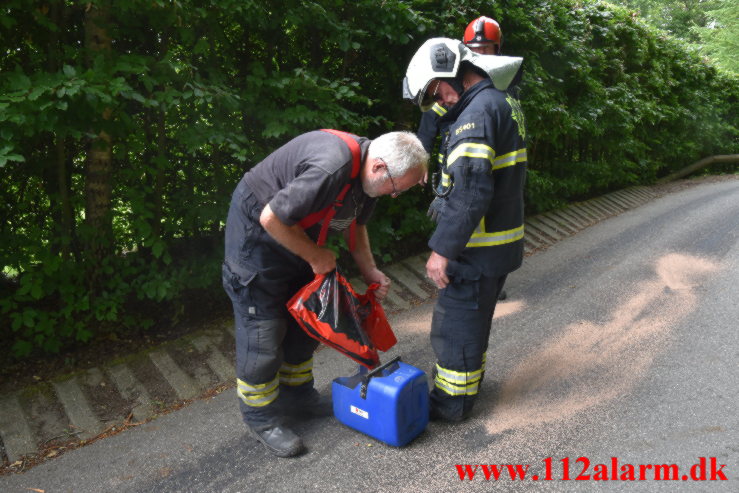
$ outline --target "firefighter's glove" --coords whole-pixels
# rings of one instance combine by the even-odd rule
[[[427,212],[427,216],[431,218],[431,220],[437,223],[439,222],[442,209],[444,205],[444,199],[437,197],[431,202]]]

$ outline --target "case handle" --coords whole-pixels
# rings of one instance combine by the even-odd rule
[[[401,361],[401,356],[397,356],[385,364],[384,364],[372,370],[362,377],[362,382],[360,388],[360,396],[362,399],[366,399],[367,387],[370,379],[383,371],[392,365],[396,363]]]

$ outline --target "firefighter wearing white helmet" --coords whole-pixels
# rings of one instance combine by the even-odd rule
[[[501,54],[502,40],[502,32],[499,25],[494,19],[484,16],[480,16],[469,23],[465,29],[462,42],[475,53],[497,55]],[[438,103],[434,103],[429,111],[425,111],[422,115],[417,134],[427,152],[431,153],[437,137],[445,130],[439,127],[438,121],[448,109]]]
[[[433,205],[437,226],[428,244],[432,251],[426,266],[427,275],[440,289],[432,320],[431,343],[437,358],[431,401],[431,418],[460,421],[469,416],[478,393],[485,369],[485,355],[496,301],[508,274],[520,267],[523,255],[523,192],[526,169],[525,126],[520,104],[509,89],[520,74],[522,58],[475,54],[461,42],[445,38],[433,38],[421,46],[409,64],[404,82],[404,96],[424,109],[436,102],[449,108],[439,122],[449,126],[442,138],[442,192]]]

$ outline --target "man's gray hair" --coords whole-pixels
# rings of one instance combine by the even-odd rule
[[[425,150],[420,141],[414,133],[406,131],[397,131],[384,134],[373,140],[370,144],[368,151],[370,158],[379,158],[384,160],[388,168],[389,173],[394,177],[399,177],[404,175],[413,168],[421,168],[425,171],[428,165],[429,155]]]

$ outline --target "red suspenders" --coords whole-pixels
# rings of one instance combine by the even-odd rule
[[[317,243],[320,247],[325,243],[329,225],[336,212],[343,204],[343,200],[351,187],[351,182],[346,184],[336,198],[333,204],[322,210],[311,214],[302,219],[298,224],[305,229],[314,225],[323,220],[323,224],[318,239]],[[348,146],[352,154],[353,160],[351,179],[352,181],[358,176],[360,168],[360,157],[361,153],[359,145],[351,136],[349,133],[331,129],[323,129],[321,130],[335,135],[341,138]],[[356,218],[350,224],[349,250],[353,252],[355,244]]]

